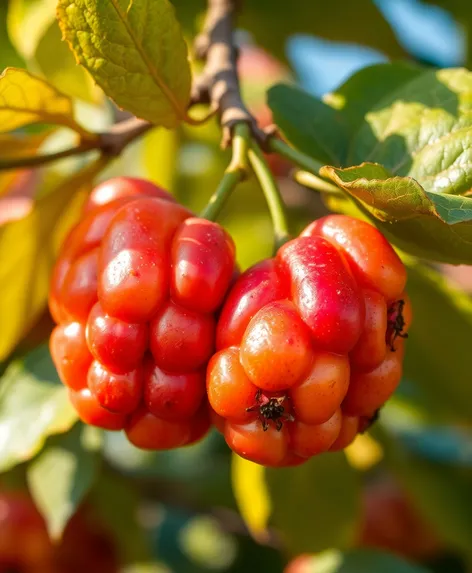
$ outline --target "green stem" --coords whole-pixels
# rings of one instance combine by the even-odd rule
[[[200,213],[200,217],[213,221],[217,218],[226,202],[237,185],[246,177],[247,171],[247,157],[250,138],[250,130],[248,125],[244,123],[240,123],[235,126],[232,144],[232,159],[222,178],[220,183],[210,199],[204,210]]]
[[[324,166],[324,164],[295,149],[276,137],[271,137],[269,141],[269,146],[270,150],[279,154],[296,164],[303,169],[309,172],[319,174],[319,170]]]
[[[306,171],[297,171],[294,175],[295,181],[304,186],[326,194],[337,195],[342,194],[342,191],[335,185],[313,174]]]
[[[274,233],[275,251],[291,238],[290,237],[284,203],[281,195],[273,176],[261,150],[254,140],[252,146],[248,153],[249,160],[262,189],[266,199],[273,223]]]

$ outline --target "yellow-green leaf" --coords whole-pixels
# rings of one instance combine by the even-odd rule
[[[66,43],[62,41],[60,28],[54,19],[39,41],[34,56],[34,60],[42,74],[52,84],[60,90],[69,95],[94,104],[103,103],[105,99],[103,92],[94,82],[89,73],[81,66],[77,65],[74,56]]]
[[[91,135],[74,120],[72,99],[57,90],[45,80],[36,77],[25,70],[13,68],[7,68],[0,76],[0,132],[8,132],[27,125],[39,123],[63,125],[85,136]]]
[[[99,460],[97,453],[94,449],[90,450],[83,439],[84,427],[78,424],[68,434],[56,437],[50,440],[38,457],[29,464],[27,471],[27,477],[29,489],[38,508],[45,520],[50,537],[56,541],[60,540],[65,527],[92,486],[98,470]]]
[[[5,224],[0,229],[0,314],[1,318],[0,361],[8,356],[27,328],[33,324],[44,308],[47,300],[50,275],[57,248],[69,226],[73,222],[84,197],[84,193],[92,184],[94,176],[103,169],[103,161],[99,160],[64,180],[54,189],[37,200],[31,213],[23,219]]]
[[[191,76],[186,44],[172,5],[168,0],[79,0],[59,0],[58,16],[63,35],[68,42],[79,63],[83,65],[107,94],[121,107],[144,119],[166,127],[173,127],[188,116],[186,111],[190,95]]]
[[[57,0],[9,0],[9,6],[7,22],[9,35],[15,47],[20,54],[27,59],[31,58],[34,54],[37,44],[47,29],[54,19],[54,11]]]
[[[233,453],[232,460],[232,477],[233,491],[241,514],[247,526],[254,538],[262,542],[267,539],[268,533],[267,529],[268,521],[271,511],[271,503],[265,479],[265,468],[259,465],[244,459]]]
[[[67,431],[77,421],[77,415],[69,401],[66,388],[60,384],[46,345],[28,354],[23,360],[13,361],[2,376],[0,386],[0,471],[4,471],[33,457],[41,448],[47,436]]]

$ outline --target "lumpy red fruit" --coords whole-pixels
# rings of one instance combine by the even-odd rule
[[[251,461],[268,466],[297,465],[318,454],[345,448],[376,419],[379,409],[395,390],[401,378],[404,343],[411,320],[411,305],[404,290],[406,277],[403,265],[393,249],[381,234],[369,224],[343,216],[328,216],[313,223],[298,237],[281,247],[274,258],[259,263],[242,274],[232,287],[221,310],[216,333],[217,352],[210,361],[207,371],[207,395],[212,410],[210,417],[235,452]]]
[[[112,430],[124,430],[132,443],[144,449],[165,449],[183,446],[202,439],[210,427],[210,416],[205,395],[205,367],[214,351],[216,322],[215,316],[236,273],[234,244],[230,236],[218,224],[197,218],[164,190],[149,182],[134,178],[118,177],[96,186],[85,207],[83,217],[66,239],[54,270],[50,292],[50,309],[58,325],[50,338],[51,353],[60,378],[69,389],[70,399],[84,423]]]

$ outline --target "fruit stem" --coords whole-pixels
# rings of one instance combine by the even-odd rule
[[[223,207],[238,183],[246,177],[248,168],[247,161],[248,150],[250,142],[250,127],[245,123],[239,123],[234,128],[234,134],[232,140],[232,158],[216,190],[211,197],[207,205],[200,214],[200,217],[213,221],[217,218]]]
[[[343,193],[337,186],[321,178],[316,175],[309,172],[300,170],[295,172],[294,177],[295,181],[304,186],[315,190],[324,193],[334,195],[339,195]]]
[[[273,224],[274,234],[274,249],[275,251],[291,238],[289,232],[287,219],[284,202],[270,169],[258,144],[253,140],[248,153],[249,160],[256,176],[260,184],[268,205]]]
[[[324,165],[324,164],[301,152],[295,149],[276,137],[271,137],[268,144],[270,150],[281,155],[290,161],[296,164],[303,169],[311,173],[319,175],[319,171]]]

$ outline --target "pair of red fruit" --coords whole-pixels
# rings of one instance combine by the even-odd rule
[[[274,258],[260,262],[240,275],[235,264],[235,244],[221,225],[194,216],[165,191],[145,180],[121,177],[102,183],[90,194],[82,218],[66,239],[56,264],[50,292],[50,310],[58,325],[51,336],[51,353],[62,382],[68,387],[72,403],[83,422],[110,430],[124,430],[130,442],[139,448],[161,450],[192,444],[204,437],[213,423],[224,435],[229,446],[243,457],[268,466],[296,465],[322,452],[342,449],[364,430],[399,383],[402,370],[403,344],[411,319],[410,304],[404,291],[406,279],[405,267],[384,237],[371,224],[336,214],[314,221],[298,237],[281,247]]]

